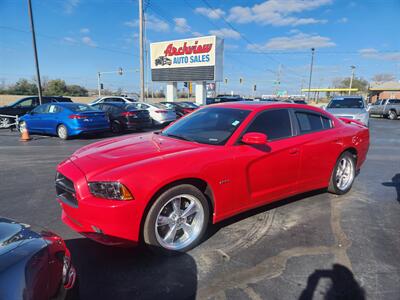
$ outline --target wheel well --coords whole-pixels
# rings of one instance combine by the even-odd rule
[[[358,153],[356,149],[352,147],[346,149],[340,154],[343,154],[345,152],[350,152],[353,156],[355,159],[357,164],[358,154]]]
[[[143,229],[146,217],[151,207],[159,196],[166,191],[171,188],[180,185],[186,184],[194,186],[200,190],[205,196],[208,202],[210,210],[210,220],[212,220],[214,209],[214,198],[213,193],[210,187],[207,182],[201,179],[197,178],[186,178],[171,182],[161,188],[152,196],[145,209],[142,218],[140,228],[140,238],[143,238]]]

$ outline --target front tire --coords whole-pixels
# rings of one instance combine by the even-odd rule
[[[390,120],[396,120],[397,118],[398,117],[396,112],[392,110],[390,112],[389,110],[388,117]]]
[[[62,124],[57,127],[57,133],[58,137],[64,140],[67,140],[69,137],[67,127],[64,125]]]
[[[356,160],[353,154],[349,152],[344,152],[339,158],[333,170],[328,188],[329,193],[330,192],[338,195],[342,195],[348,192],[351,188],[354,182],[355,177],[356,173]]]
[[[201,240],[206,231],[209,220],[209,207],[207,199],[201,191],[192,185],[185,184],[170,188],[159,196],[151,207],[146,217],[143,230],[143,235],[144,241],[153,251],[162,253],[181,252],[185,252],[196,246]]]
[[[0,120],[0,128],[9,128],[11,123],[11,122],[10,118],[5,117],[1,117]]]

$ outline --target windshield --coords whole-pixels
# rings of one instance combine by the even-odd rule
[[[183,102],[179,103],[180,105],[181,106],[187,108],[196,108],[200,107],[195,104],[190,102]]]
[[[71,104],[73,105],[69,105],[68,108],[69,109],[74,112],[85,112],[92,111],[96,111],[98,110],[88,105],[84,104]]]
[[[168,108],[164,105],[160,103],[152,103],[151,105],[157,108],[163,109],[167,109]]]
[[[345,98],[341,99],[334,99],[329,103],[327,107],[330,108],[364,108],[364,103],[362,98]]]
[[[193,141],[206,144],[219,145],[225,144],[230,137],[249,114],[251,111],[231,108],[205,108],[197,111],[175,123],[161,133],[163,135],[185,140]]]

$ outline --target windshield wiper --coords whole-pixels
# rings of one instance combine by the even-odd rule
[[[185,136],[173,134],[170,134],[165,133],[163,134],[169,137],[177,138],[182,140],[194,142],[195,140],[191,138]]]

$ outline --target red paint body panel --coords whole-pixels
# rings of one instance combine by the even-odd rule
[[[327,187],[333,169],[339,155],[347,149],[352,148],[357,151],[357,170],[365,160],[369,145],[369,130],[360,124],[347,124],[324,111],[307,105],[289,104],[259,104],[225,103],[214,106],[252,110],[250,114],[237,129],[225,145],[221,146],[209,145],[175,139],[151,133],[139,135],[130,135],[101,141],[84,147],[75,152],[70,158],[59,165],[58,171],[74,182],[78,207],[73,207],[60,201],[63,211],[62,217],[64,222],[75,230],[85,235],[95,232],[94,226],[100,229],[104,235],[138,243],[141,237],[141,226],[147,208],[154,195],[163,187],[175,181],[194,178],[202,180],[207,183],[213,197],[213,222],[217,222],[228,217],[249,209],[296,194],[316,189]],[[321,131],[269,142],[265,145],[243,145],[238,142],[243,131],[258,113],[271,108],[299,108],[315,111],[330,117],[334,124],[333,128]],[[89,191],[87,183],[93,181],[119,181],[129,188],[135,199],[131,201],[109,200],[95,197]]]

